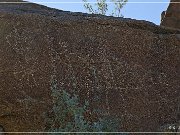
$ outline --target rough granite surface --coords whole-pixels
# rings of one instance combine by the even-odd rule
[[[97,15],[91,15],[80,13],[74,13],[57,10],[34,4],[0,4],[0,123],[4,128],[4,130],[9,132],[16,131],[43,131],[45,127],[44,117],[44,113],[50,110],[52,103],[50,84],[52,75],[56,74],[59,89],[74,92],[80,95],[82,101],[85,99],[89,100],[93,106],[99,107],[105,109],[108,113],[118,116],[121,120],[120,131],[156,131],[163,125],[179,122],[180,118],[179,113],[180,69],[180,31],[158,26],[150,22],[122,18],[108,17]],[[92,99],[96,96],[100,97],[100,101],[98,104]]]
[[[167,11],[163,12],[162,15],[161,26],[172,27],[170,28],[180,29],[180,0],[170,0],[170,3],[167,9]]]

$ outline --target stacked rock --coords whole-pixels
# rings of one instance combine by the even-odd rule
[[[164,26],[174,28],[180,29],[180,0],[171,0],[169,5],[167,11],[163,11],[161,15],[161,26]]]

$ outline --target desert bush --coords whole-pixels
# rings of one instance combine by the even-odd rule
[[[53,78],[51,85],[51,90],[52,94],[53,104],[51,115],[51,117],[46,115],[46,126],[47,124],[46,130],[50,132],[117,132],[119,128],[119,123],[120,123],[118,118],[107,115],[102,117],[97,117],[97,119],[93,121],[89,120],[85,115],[86,114],[90,111],[89,108],[90,108],[89,103],[86,99],[83,104],[80,104],[79,100],[79,96],[75,94],[71,95],[67,91],[63,90],[59,90],[57,87],[57,81]],[[100,109],[95,109],[94,108],[93,113],[98,112],[103,110]]]
[[[88,0],[82,0],[84,4],[84,7],[89,13],[96,14],[108,15],[108,13],[109,13],[108,10],[112,8],[109,8],[110,3],[107,2],[109,1],[105,0],[97,0],[95,4],[90,4],[92,3],[88,2]],[[112,7],[113,11],[112,12],[111,11],[109,15],[111,15],[117,17],[123,17],[123,15],[121,13],[122,8],[125,6],[128,1],[129,0],[110,0],[109,2],[111,2],[114,6]]]

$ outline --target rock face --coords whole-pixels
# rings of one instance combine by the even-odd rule
[[[120,131],[157,131],[159,127],[168,124],[179,122],[178,113],[180,82],[180,39],[178,38],[180,31],[176,30],[166,29],[149,22],[128,19],[108,17],[97,15],[91,15],[80,13],[72,13],[48,8],[43,6],[32,4],[0,4],[0,102],[0,123],[6,132],[17,131],[43,131],[45,127],[44,117],[44,113],[50,110],[52,105],[51,92],[50,88],[52,75],[56,75],[59,89],[71,92],[75,92],[80,95],[82,101],[85,99],[89,100],[94,105],[104,108],[109,114],[116,115],[121,119]],[[96,96],[100,97],[99,105],[92,99]]]
[[[161,21],[161,26],[171,27],[172,28],[180,29],[180,4],[180,0],[171,0],[167,10],[166,12],[164,11],[162,12]],[[178,1],[179,3],[177,3]]]

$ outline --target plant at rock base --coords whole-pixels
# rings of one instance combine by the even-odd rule
[[[52,113],[51,117],[47,116],[46,117],[46,126],[47,124],[46,130],[50,132],[117,132],[119,127],[119,121],[117,117],[104,116],[100,118],[96,118],[98,119],[94,121],[87,120],[89,119],[85,116],[89,110],[89,105],[88,101],[85,101],[83,106],[80,104],[78,95],[74,94],[75,95],[70,95],[69,93],[64,90],[58,90],[57,87],[57,82],[54,78],[51,83],[51,89],[53,102]],[[93,113],[97,112],[99,110],[94,110]]]

